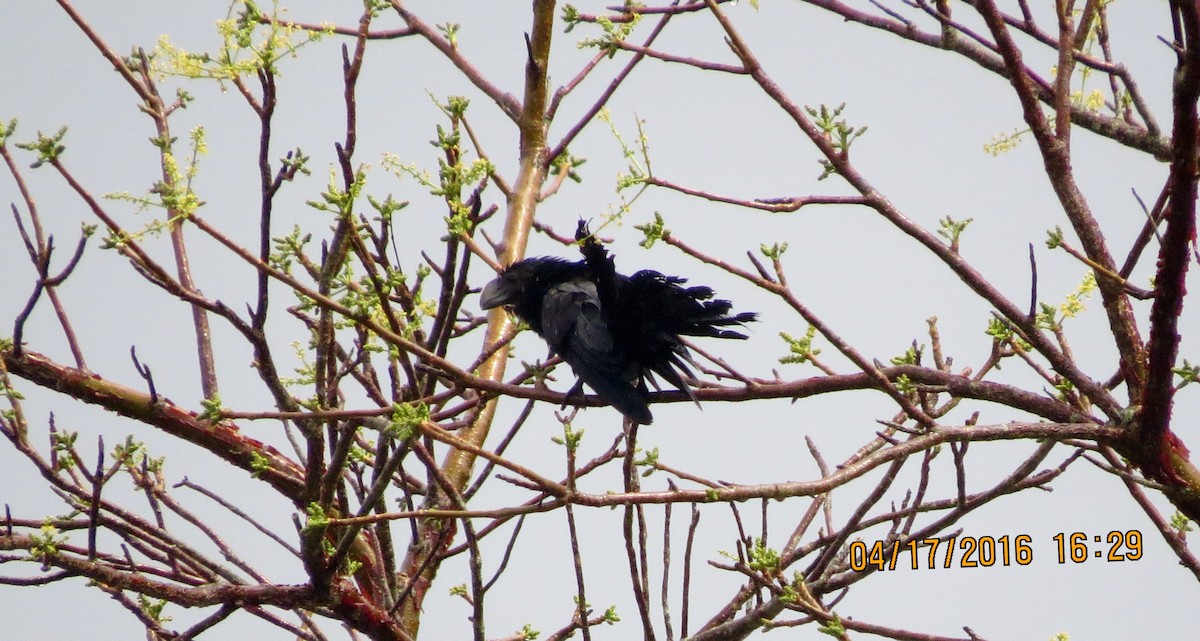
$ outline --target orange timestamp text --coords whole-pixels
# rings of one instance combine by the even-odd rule
[[[944,539],[936,538],[866,542],[861,540],[852,541],[848,547],[850,568],[854,571],[885,571],[899,568],[918,569],[939,569],[1005,566],[1027,566],[1035,560],[1034,538],[1027,534],[998,536],[957,536]],[[1051,537],[1057,552],[1056,559],[1058,564],[1080,564],[1092,559],[1102,559],[1107,562],[1136,561],[1143,557],[1142,535],[1139,530],[1120,531],[1114,530],[1104,535],[1091,535],[1081,532],[1068,533],[1060,532]]]

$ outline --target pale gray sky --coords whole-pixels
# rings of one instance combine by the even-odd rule
[[[1067,224],[1043,174],[1041,159],[1031,139],[999,158],[983,153],[983,143],[1023,125],[1008,82],[960,59],[855,26],[793,1],[764,0],[726,8],[768,70],[800,105],[846,103],[845,118],[871,129],[851,150],[858,168],[911,218],[931,229],[944,216],[975,219],[963,238],[962,254],[1014,301],[1028,300],[1027,244],[1036,245],[1042,300],[1057,303],[1076,287],[1085,270],[1074,259],[1045,249],[1046,230]],[[1045,639],[1067,631],[1073,640],[1181,637],[1200,626],[1196,580],[1182,568],[1116,479],[1082,462],[1044,491],[1000,500],[960,522],[964,536],[1032,535],[1035,561],[1026,567],[899,571],[863,580],[836,609],[846,617],[944,635],[961,635],[963,625],[990,639]],[[625,225],[607,228],[621,271],[652,268],[688,276],[762,316],[747,343],[704,345],[754,377],[816,375],[814,369],[776,363],[787,350],[777,332],[804,334],[803,322],[765,294],[662,245],[643,251],[634,227],[660,212],[677,235],[702,251],[742,265],[761,243],[788,241],[785,264],[800,298],[862,353],[883,360],[903,352],[914,338],[926,344],[925,319],[937,315],[946,348],[962,367],[975,367],[987,356],[987,310],[925,250],[866,208],[812,207],[790,215],[754,212],[652,189],[637,201]],[[850,193],[836,176],[818,183],[817,153],[748,80],[647,60],[608,106],[627,141],[644,119],[655,175],[689,186],[743,198]],[[150,120],[136,110],[135,96],[53,2],[9,0],[0,6],[0,119],[20,118],[17,142],[68,124],[66,163],[94,194],[146,191],[157,175]],[[672,464],[711,478],[747,483],[817,478],[803,439],[809,435],[832,463],[854,452],[896,410],[879,393],[803,400],[655,407],[656,424],[640,433],[643,448],[660,447]],[[442,121],[430,96],[469,95],[471,123],[502,173],[515,175],[515,131],[495,107],[422,40],[372,43],[359,86],[359,162],[371,163],[373,192],[411,201],[401,247],[413,251],[440,236],[442,209],[410,179],[396,179],[379,166],[384,152],[434,170],[433,127]],[[105,377],[138,386],[128,347],[153,367],[160,393],[198,410],[200,394],[186,308],[146,285],[120,258],[92,242],[79,271],[61,291],[92,368]],[[281,234],[295,222],[321,234],[328,221],[303,205],[324,187],[343,128],[338,37],[282,62],[275,158],[297,145],[312,157],[313,176],[285,189],[276,230]],[[198,99],[171,121],[177,137],[202,124],[210,142],[195,189],[207,203],[200,214],[248,245],[257,232],[256,120],[239,95],[210,84],[169,80],[164,95],[181,85]],[[531,518],[516,549],[505,587],[489,594],[489,636],[502,637],[529,622],[547,634],[568,617],[575,581],[561,513]],[[22,382],[35,426],[54,412],[60,428],[78,430],[83,443],[102,433],[110,446],[131,430],[167,461],[167,481],[193,480],[231,491],[286,537],[292,532],[290,505],[198,453],[108,413],[74,405]],[[77,579],[38,589],[0,588],[0,613],[12,638],[134,638],[142,629],[128,613]],[[1152,201],[1168,167],[1081,131],[1073,138],[1079,184],[1121,258],[1144,220],[1130,189]],[[74,5],[117,52],[152,46],[162,33],[190,50],[213,49],[219,41],[213,23],[226,12],[219,2],[78,0]],[[520,96],[528,2],[413,2],[411,8],[431,24],[458,21],[460,48],[493,82]],[[1161,122],[1167,125],[1173,53],[1155,38],[1171,34],[1164,3],[1120,2],[1110,7],[1114,50],[1134,73]],[[615,202],[614,179],[625,165],[613,134],[597,120],[570,149],[587,160],[580,186],[570,182],[538,211],[540,219],[568,232],[580,216],[597,219]],[[597,639],[633,638],[640,630],[625,574],[619,522],[609,510],[580,510],[584,544],[602,551],[584,560],[593,576],[588,595],[597,611],[617,604],[623,623],[592,631]],[[733,547],[727,507],[711,506],[697,541],[693,628],[736,589],[738,580],[703,564]],[[1104,533],[1140,529],[1146,552],[1137,562],[1057,564],[1052,536],[1058,532]],[[251,269],[193,232],[193,258],[201,290],[239,310],[252,298]],[[89,213],[52,170],[24,171],[63,259]],[[217,321],[224,405],[241,411],[271,407],[238,337]],[[35,278],[10,219],[0,222],[0,322],[9,324],[27,298]],[[445,567],[425,608],[423,637],[467,635],[468,606],[445,592],[467,576],[462,559]],[[0,500],[21,517],[58,507],[11,448],[0,447]],[[1097,300],[1067,327],[1078,361],[1095,379],[1109,376],[1115,356]],[[655,46],[674,53],[733,62],[711,16],[678,17]],[[541,429],[526,429],[509,453],[555,478],[564,470],[550,407],[539,407]],[[1019,442],[971,445],[968,484],[977,489],[1004,475],[1035,446]],[[26,333],[30,348],[66,362],[69,354],[44,300]],[[588,56],[572,44],[592,33],[556,31],[552,84],[566,83]],[[581,414],[585,455],[604,449],[620,427],[615,411],[596,409]],[[354,23],[359,3],[288,2],[297,21]],[[556,140],[606,83],[611,71],[588,80],[563,107],[550,137]],[[1200,406],[1194,386],[1178,398],[1174,426],[1192,447]],[[273,577],[299,582],[299,567],[272,547],[249,545]],[[271,324],[280,353],[303,333],[285,314],[282,296]],[[772,505],[773,537],[783,537],[807,501]],[[1184,316],[1182,354],[1196,363],[1197,310],[1193,300]],[[843,518],[878,477],[877,472],[844,490],[834,508]],[[284,636],[245,615],[215,634]],[[933,476],[941,497],[953,493],[953,467],[945,451]],[[974,406],[988,425],[1026,417],[1000,407]],[[9,174],[0,177],[0,205],[21,201]],[[528,336],[517,358],[541,359],[545,347]],[[255,439],[281,441],[272,424],[246,426]],[[592,492],[620,487],[612,472],[587,481]],[[997,378],[1029,384],[1030,376],[1012,363]],[[528,254],[564,252],[539,235]],[[820,638],[813,627],[774,633],[789,638]],[[918,462],[912,460],[895,487],[909,488]],[[129,206],[108,202],[131,226],[137,218]],[[823,342],[824,354],[842,371],[853,371]],[[170,608],[181,622],[203,615]],[[606,3],[585,2],[580,10],[598,13]],[[198,513],[224,516],[196,500]],[[683,527],[686,509],[677,508],[675,527]],[[1070,453],[1059,446],[1047,466]],[[742,510],[757,524],[757,504]],[[149,245],[166,255],[166,239]]]

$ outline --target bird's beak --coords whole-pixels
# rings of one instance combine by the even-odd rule
[[[511,289],[506,287],[502,279],[498,278],[488,283],[483,289],[480,296],[480,304],[482,309],[490,309],[511,303],[515,301],[514,293]]]

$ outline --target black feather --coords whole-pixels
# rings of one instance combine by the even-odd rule
[[[683,287],[687,280],[646,269],[628,277],[616,272],[613,258],[588,232],[582,221],[576,234],[585,260],[575,262],[553,257],[530,258],[511,265],[485,287],[480,297],[483,309],[505,305],[547,341],[551,351],[565,360],[580,379],[634,422],[648,425],[653,419],[646,402],[646,382],[656,385],[655,374],[696,400],[685,378],[695,378],[687,364],[693,361],[680,336],[746,339],[746,335],[728,328],[756,320],[756,313],[731,314],[732,305],[728,300],[714,299],[715,293],[708,287]]]

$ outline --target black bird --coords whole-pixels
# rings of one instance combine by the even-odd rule
[[[558,257],[533,257],[513,264],[482,289],[481,306],[485,309],[506,305],[548,343],[551,351],[569,364],[580,380],[567,396],[579,391],[583,382],[635,423],[650,424],[653,419],[646,400],[648,382],[657,387],[656,374],[697,401],[684,376],[695,377],[687,365],[692,359],[680,336],[704,336],[745,340],[746,335],[726,328],[755,320],[757,314],[750,312],[731,314],[732,304],[727,300],[715,299],[711,287],[685,287],[686,279],[645,269],[627,277],[616,272],[613,259],[588,231],[582,220],[576,233],[585,260],[574,262]]]

